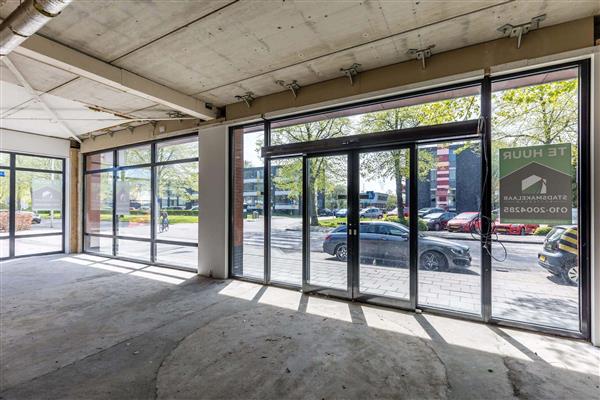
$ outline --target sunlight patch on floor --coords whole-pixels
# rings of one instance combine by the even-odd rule
[[[284,308],[296,311],[299,307],[302,295],[299,291],[288,290],[274,287],[268,287],[259,299],[258,303],[270,305]]]
[[[388,310],[363,305],[360,306],[368,326],[372,328],[380,329],[399,333],[419,337],[425,339],[431,339],[430,337],[420,324],[416,320],[414,315],[393,310]]]
[[[258,293],[262,287],[262,285],[248,282],[234,280],[227,284],[226,287],[219,291],[219,294],[237,298],[247,300],[253,300]]]
[[[310,297],[309,296],[306,313],[339,320],[348,322],[352,322],[351,314],[348,303],[340,301],[333,300],[316,297]]]

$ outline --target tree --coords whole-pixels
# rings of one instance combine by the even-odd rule
[[[393,109],[365,114],[361,117],[359,125],[362,132],[374,132],[389,131],[392,135],[396,130],[411,128],[419,126],[439,124],[475,118],[479,115],[479,98],[475,96],[458,98]],[[397,204],[399,215],[403,212],[404,206],[403,192],[405,183],[404,178],[409,176],[409,169],[408,150],[393,150],[380,152],[366,153],[361,160],[361,171],[367,176],[377,179],[394,179],[395,184]],[[433,154],[427,151],[418,151],[418,179],[423,179],[433,167],[435,162]]]
[[[493,95],[494,111],[493,118],[494,136],[496,140],[509,141],[515,145],[539,145],[557,143],[573,143],[577,141],[578,124],[577,91],[577,79],[568,80],[511,89],[496,93]]]
[[[498,148],[509,147],[543,145],[561,143],[569,143],[576,144],[578,139],[578,79],[570,79],[542,84],[515,88],[494,93],[493,98],[494,109],[492,122],[493,130],[493,148],[494,164],[498,166]],[[576,170],[578,157],[577,146],[573,146],[572,156],[572,181],[573,205],[577,205],[577,193]],[[493,168],[493,191],[497,193],[499,187],[498,168]]]
[[[307,196],[310,212],[310,224],[318,227],[318,193],[328,196],[334,193],[335,183],[347,177],[347,168],[341,157],[316,157],[309,160],[309,192]],[[271,144],[275,145],[300,142],[318,141],[330,138],[346,136],[350,133],[352,127],[351,122],[348,118],[336,118],[273,129],[271,136]],[[276,181],[277,186],[290,191],[291,196],[298,196],[302,191],[302,181],[294,177],[302,176],[302,163],[291,160],[282,165]]]

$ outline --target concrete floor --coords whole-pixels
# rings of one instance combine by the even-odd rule
[[[452,398],[457,399],[552,398],[591,399],[600,397],[600,350],[588,343],[423,314],[406,313],[394,310],[303,295],[297,292],[236,281],[221,281],[195,277],[186,273],[84,255],[64,255],[7,261],[1,265],[1,399],[54,398],[182,399],[197,398]]]

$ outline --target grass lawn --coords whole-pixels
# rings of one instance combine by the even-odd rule
[[[319,226],[333,228],[338,226],[347,224],[347,218],[341,218],[335,217],[337,218],[325,219],[319,219]],[[372,221],[381,221],[381,220],[370,218],[361,218],[360,220],[361,222]]]
[[[174,215],[168,217],[169,221],[169,224],[188,223],[197,223],[199,219],[197,216]],[[120,217],[120,221],[124,222],[141,223],[150,223],[150,215],[126,215]],[[101,221],[111,221],[112,215],[102,215],[100,217]]]

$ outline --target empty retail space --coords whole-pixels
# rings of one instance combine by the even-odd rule
[[[218,0],[160,1],[0,0],[0,399],[600,399],[600,173],[600,4],[596,1],[340,1]]]

